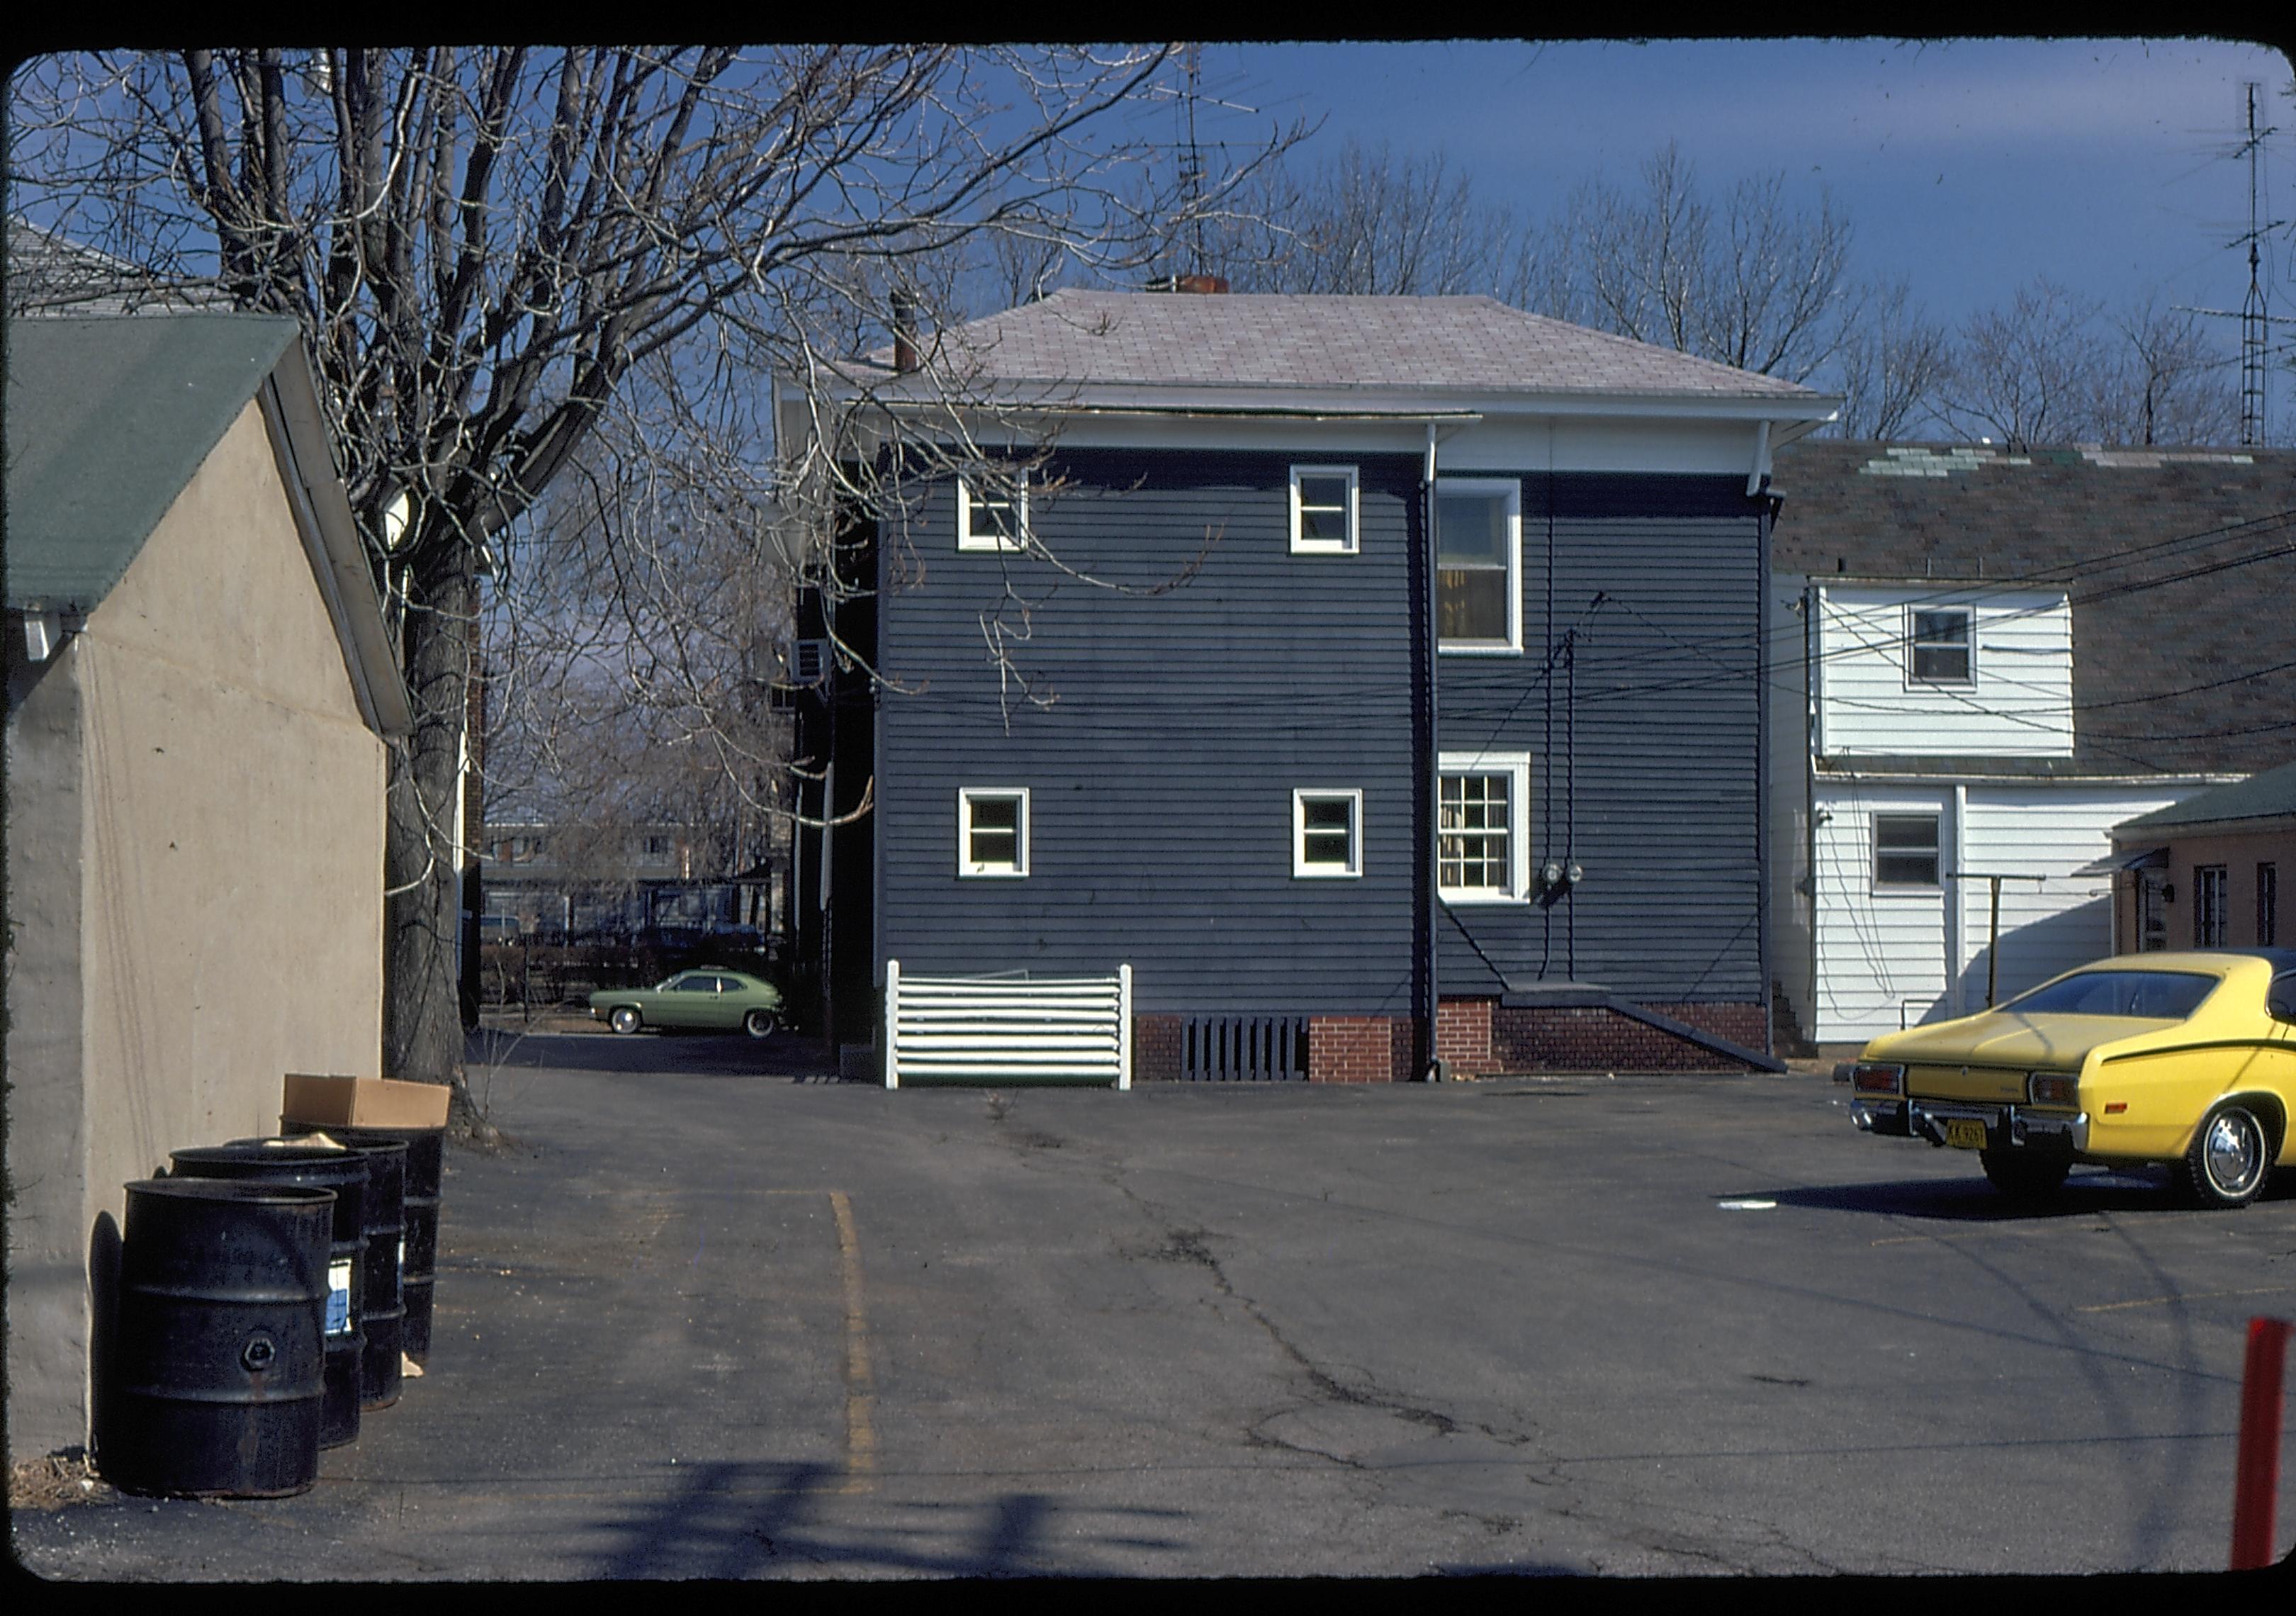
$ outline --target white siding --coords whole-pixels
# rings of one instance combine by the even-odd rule
[[[1974,874],[2038,875],[2041,880],[2005,880],[2001,883],[1999,999],[2005,999],[2056,974],[2112,952],[2110,878],[2103,874],[2075,876],[2072,872],[2111,853],[2110,826],[2164,807],[2201,788],[2073,787],[2051,783],[2004,784],[1969,787],[1964,868]],[[1964,883],[1962,999],[1963,1013],[1975,1013],[1986,1005],[1990,882],[1972,878]]]
[[[1820,1042],[1857,1041],[1941,1015],[1949,981],[1947,956],[1947,887],[1931,890],[1874,890],[1872,820],[1876,813],[1938,813],[1940,816],[1940,860],[1952,869],[1952,786],[1825,783],[1817,792],[1816,870],[1818,985],[1814,1025],[1805,1024],[1805,1034]]]
[[[1980,586],[1824,584],[1818,651],[1822,752],[1833,756],[2070,756],[2072,749],[2070,611],[2062,591],[1988,591]],[[1968,606],[1974,613],[1972,685],[1913,685],[1907,676],[1907,611],[1916,604],[1925,608]]]
[[[1822,783],[1818,789],[1818,988],[1805,1033],[1820,1042],[1857,1042],[1908,1025],[1980,1011],[1986,1005],[1990,895],[1989,874],[2040,877],[2001,882],[1999,1000],[2112,950],[2109,877],[2072,874],[2111,853],[2111,826],[2181,800],[2203,785],[2089,785],[2055,782],[1890,783]],[[1876,890],[1874,882],[1873,816],[1890,812],[1939,812],[1944,882],[1936,892]]]

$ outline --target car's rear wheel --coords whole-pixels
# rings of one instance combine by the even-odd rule
[[[2021,1151],[1984,1150],[1980,1153],[1982,1167],[1989,1181],[2005,1195],[2016,1200],[2037,1200],[2052,1194],[2062,1185],[2071,1165],[2070,1158],[2028,1150]]]
[[[761,1039],[771,1038],[777,1029],[777,1019],[772,1013],[762,1010],[752,1010],[744,1014],[743,1029],[751,1038]]]
[[[631,1034],[639,1030],[643,1023],[641,1013],[636,1007],[626,1005],[613,1009],[609,1019],[611,1027],[617,1034]]]
[[[2254,1110],[2242,1102],[2225,1102],[2206,1116],[2183,1161],[2182,1177],[2188,1198],[2204,1208],[2229,1210],[2245,1206],[2261,1192],[2271,1173],[2272,1135]]]

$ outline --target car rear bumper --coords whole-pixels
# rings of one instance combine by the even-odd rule
[[[2037,1112],[2026,1107],[1917,1099],[1859,1098],[1851,1103],[1851,1121],[1861,1130],[1886,1136],[1923,1138],[1939,1147],[1947,1143],[1947,1122],[1956,1120],[1975,1120],[1985,1125],[1988,1148],[2087,1152],[2089,1144],[2090,1120],[2087,1112]]]

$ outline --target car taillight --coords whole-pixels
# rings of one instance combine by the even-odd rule
[[[1855,1092],[1895,1095],[1902,1092],[1905,1068],[1901,1065],[1859,1062],[1851,1069],[1851,1085]]]
[[[2035,1104],[2069,1105],[2075,1103],[2078,1078],[2069,1074],[2035,1072],[2029,1075],[2029,1099]]]

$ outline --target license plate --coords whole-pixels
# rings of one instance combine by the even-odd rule
[[[1946,1144],[1956,1148],[1982,1150],[1988,1145],[1987,1126],[1981,1120],[1955,1118],[1945,1120]]]

